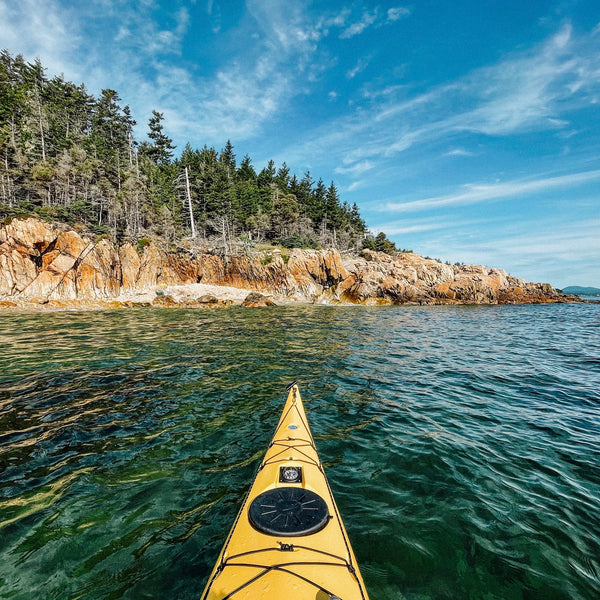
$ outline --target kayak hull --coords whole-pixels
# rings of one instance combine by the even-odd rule
[[[315,447],[297,385],[292,384],[285,406],[271,443],[225,543],[202,596],[202,600],[242,600],[294,598],[322,600],[368,600],[368,596],[344,526]]]

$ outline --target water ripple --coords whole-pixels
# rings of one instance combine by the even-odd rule
[[[304,307],[254,311],[127,310],[104,313],[0,314],[0,475],[0,598],[198,598],[274,427],[290,380],[299,379],[315,438],[373,599],[517,598],[594,599],[600,596],[600,316],[597,305],[538,307],[430,307],[350,308]]]

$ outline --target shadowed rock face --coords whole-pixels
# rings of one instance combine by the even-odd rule
[[[343,261],[338,251],[293,250],[286,265],[279,256],[266,265],[260,257],[195,255],[185,252],[166,252],[154,244],[148,244],[140,255],[129,243],[118,248],[108,239],[93,240],[62,225],[52,225],[33,218],[14,219],[0,229],[0,298],[37,301],[112,300],[121,294],[167,286],[201,283],[247,289],[279,298],[306,302],[321,301],[330,303],[387,304],[418,303],[424,304],[455,303],[481,304],[563,302],[577,299],[562,294],[547,284],[528,283],[507,275],[503,270],[471,265],[452,266],[406,252],[395,258],[385,254],[368,251]],[[167,298],[160,304],[171,305]]]

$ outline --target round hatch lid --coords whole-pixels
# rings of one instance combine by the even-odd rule
[[[249,512],[249,519],[253,527],[259,531],[268,535],[297,536],[307,535],[318,532],[326,525],[329,519],[329,513],[325,501],[318,495],[312,491],[297,487],[279,487],[265,492],[257,496],[250,505]]]

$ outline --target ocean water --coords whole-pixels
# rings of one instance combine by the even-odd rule
[[[0,599],[198,599],[279,417],[289,381],[298,380],[313,434],[372,599],[600,599],[600,306],[593,305],[467,307],[290,307],[216,310],[136,309],[106,312],[0,313]]]

